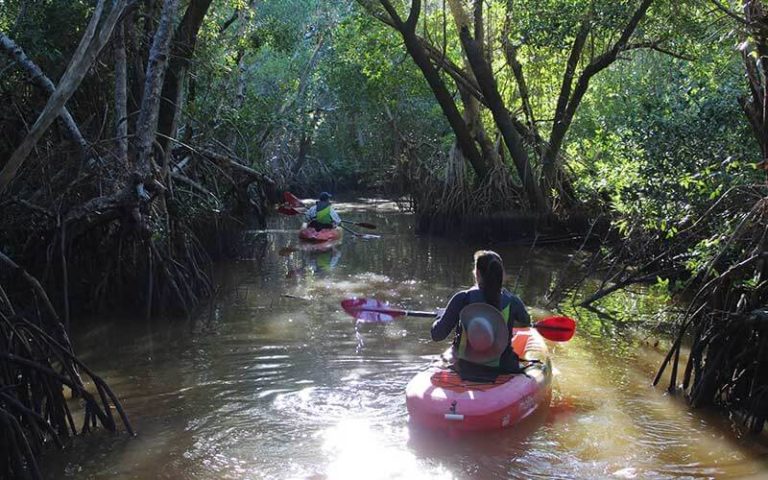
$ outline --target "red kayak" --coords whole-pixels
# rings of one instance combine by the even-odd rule
[[[327,242],[340,239],[344,231],[340,228],[327,229],[317,230],[311,227],[300,229],[299,234],[300,240],[317,243]]]
[[[501,429],[515,425],[539,409],[548,405],[551,398],[552,369],[547,347],[541,335],[533,328],[516,329],[512,342],[513,348],[521,359],[536,360],[542,363],[535,363],[527,368],[525,374],[500,375],[493,383],[481,383],[462,380],[457,373],[443,366],[433,367],[416,375],[406,387],[406,404],[412,424],[438,430],[455,431],[475,431]]]

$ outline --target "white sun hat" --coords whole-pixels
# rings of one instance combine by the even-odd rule
[[[486,303],[473,303],[463,308],[460,313],[460,320],[463,331],[462,335],[466,335],[466,348],[461,358],[470,362],[484,364],[498,359],[510,343],[509,330],[501,312],[496,308]]]

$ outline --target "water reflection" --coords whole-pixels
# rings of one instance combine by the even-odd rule
[[[552,405],[512,430],[469,437],[452,438],[409,429],[404,396],[405,384],[447,346],[429,340],[429,319],[405,318],[384,325],[358,324],[340,310],[339,301],[348,296],[371,296],[413,309],[431,309],[442,305],[457,288],[470,285],[471,252],[487,245],[461,244],[449,240],[414,236],[410,218],[364,206],[345,213],[348,219],[377,223],[382,239],[365,241],[348,236],[326,253],[331,257],[318,263],[315,252],[296,251],[285,257],[279,250],[296,243],[296,232],[286,220],[277,219],[268,231],[248,232],[243,239],[242,259],[218,266],[222,292],[192,321],[158,319],[148,323],[136,318],[102,318],[96,328],[79,325],[73,341],[87,364],[103,375],[119,393],[140,436],[134,440],[102,433],[75,442],[66,453],[51,451],[43,462],[47,478],[269,478],[326,479],[349,478],[604,478],[739,477],[766,473],[765,449],[756,441],[743,442],[729,433],[718,418],[687,410],[678,400],[648,386],[664,351],[634,340],[622,328],[589,316],[573,342],[552,346],[556,372]],[[498,246],[508,273],[507,286],[514,287],[529,306],[545,305],[554,288],[579,275],[580,260],[572,251]],[[641,308],[641,302],[627,302],[626,308]]]
[[[321,249],[315,249],[308,251],[291,252],[291,255],[284,255],[289,258],[288,263],[288,272],[286,277],[290,279],[300,279],[301,277],[310,276],[320,277],[327,276],[338,265],[342,255],[342,250],[334,244]]]

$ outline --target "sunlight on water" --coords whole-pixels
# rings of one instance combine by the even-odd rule
[[[355,353],[359,354],[365,346],[365,337],[360,333],[359,328],[359,322],[356,321],[354,324],[356,344]]]
[[[322,447],[325,454],[331,459],[327,471],[328,478],[341,480],[374,479],[450,479],[454,477],[443,468],[428,469],[411,453],[391,444],[391,434],[376,430],[366,420],[348,420],[340,423],[322,433]],[[402,436],[402,432],[397,432],[396,436]]]

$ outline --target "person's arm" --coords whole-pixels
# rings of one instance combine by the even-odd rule
[[[342,222],[340,217],[336,211],[332,206],[331,209],[331,217],[333,221],[336,225],[340,225]]]
[[[440,341],[445,339],[457,325],[459,321],[459,314],[466,304],[466,292],[462,291],[457,293],[452,297],[443,313],[436,319],[431,328],[431,336],[434,341]]]
[[[309,222],[313,220],[316,215],[316,206],[311,206],[305,213],[305,218],[307,222]]]
[[[512,323],[516,325],[522,325],[531,326],[531,321],[530,316],[524,304],[520,298],[513,294],[513,298],[510,304],[510,316],[513,321]]]

